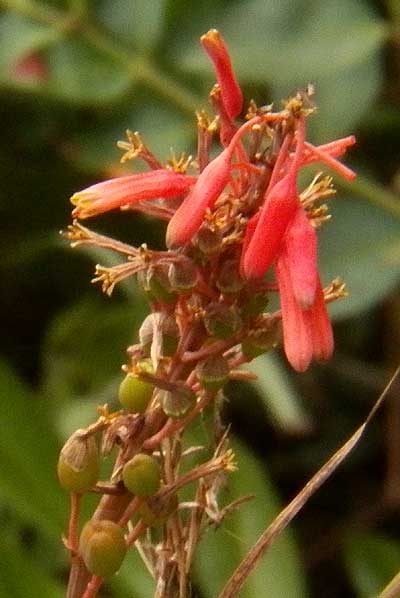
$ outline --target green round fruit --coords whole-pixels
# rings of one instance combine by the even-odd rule
[[[106,520],[94,520],[87,523],[83,529],[80,537],[79,550],[86,567],[91,574],[102,577],[109,577],[118,571],[124,559],[127,549],[122,528],[112,521]]]
[[[90,490],[96,484],[99,474],[99,456],[96,442],[93,436],[85,437],[75,433],[66,443],[60,453],[57,468],[58,479],[62,487],[67,491],[81,494]]]
[[[119,387],[118,396],[121,405],[127,410],[132,413],[144,413],[146,410],[151,400],[153,394],[154,386],[150,383],[140,379],[130,374],[128,374],[121,383]]]
[[[154,495],[160,489],[161,479],[161,475],[159,463],[151,456],[143,453],[139,453],[126,463],[123,469],[122,476],[125,487],[133,494],[140,497],[146,497]]]
[[[209,391],[216,392],[222,388],[228,380],[229,372],[229,366],[227,360],[221,355],[216,355],[211,357],[210,357],[204,361],[199,363],[196,369],[199,380],[202,387]]]

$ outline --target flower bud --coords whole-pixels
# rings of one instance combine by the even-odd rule
[[[204,225],[199,229],[195,238],[195,242],[200,251],[204,254],[208,256],[219,252],[222,246],[223,237],[221,232],[218,228],[214,230]]]
[[[228,380],[229,370],[229,366],[227,360],[221,355],[217,355],[210,357],[204,361],[199,363],[197,367],[197,373],[201,386],[207,390],[214,392],[216,392],[222,388]]]
[[[84,493],[91,489],[97,482],[99,473],[99,456],[96,442],[93,436],[84,436],[81,431],[76,431],[69,439],[61,450],[57,467],[57,472],[60,484],[66,491],[77,493]]]
[[[216,285],[221,292],[227,294],[231,294],[238,293],[242,289],[243,285],[243,281],[240,275],[239,270],[239,264],[236,260],[230,259],[223,262],[222,266],[217,276]]]
[[[159,490],[161,481],[161,475],[159,463],[151,456],[140,452],[124,465],[122,475],[123,481],[126,488],[133,494],[140,497],[146,497],[151,496]]]
[[[160,403],[163,410],[167,416],[175,418],[184,417],[194,405],[196,400],[196,396],[194,392],[187,387],[180,387],[182,388],[177,388],[172,391],[162,391],[160,394]]]
[[[112,521],[106,520],[92,520],[85,524],[80,537],[79,550],[86,567],[91,574],[108,578],[118,571],[123,561],[127,550],[123,530],[117,524]]]
[[[212,336],[221,339],[226,339],[238,332],[242,326],[242,322],[236,306],[227,306],[226,304],[214,303],[209,306],[204,316],[204,324],[208,333]]]
[[[119,387],[118,396],[121,405],[128,411],[132,413],[143,413],[145,412],[152,397],[154,388],[153,384],[143,380],[131,374],[128,374],[121,383]],[[153,369],[151,364],[148,360],[144,360],[137,365],[146,372],[153,373]]]
[[[174,494],[166,498],[158,497],[151,498],[141,505],[139,509],[139,513],[143,522],[151,527],[158,527],[164,525],[168,519],[176,510],[178,506],[178,498],[176,494]]]
[[[197,283],[197,269],[191,260],[187,259],[171,264],[169,269],[168,276],[171,287],[173,290],[179,293],[185,293],[193,289]]]

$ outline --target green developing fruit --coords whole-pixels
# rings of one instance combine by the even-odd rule
[[[109,577],[118,571],[123,561],[127,550],[123,530],[114,522],[107,520],[94,520],[87,523],[84,527],[80,537],[79,550],[88,571],[94,575],[105,577]]]
[[[221,339],[226,339],[233,335],[240,330],[242,326],[242,322],[237,309],[235,306],[230,306],[220,303],[214,303],[209,306],[204,316],[204,324],[208,333],[212,336]]]
[[[246,300],[243,305],[242,313],[245,318],[249,318],[257,316],[262,313],[265,309],[268,303],[268,298],[266,294],[259,293],[255,293],[250,296],[246,298]]]
[[[151,383],[145,381],[130,374],[128,374],[121,383],[119,388],[118,397],[121,404],[127,411],[134,413],[144,413],[146,410],[152,398],[154,387]],[[141,368],[143,363],[147,366],[143,368],[143,370],[148,371],[147,364],[149,362],[143,362],[138,364]],[[151,374],[154,369],[151,368]]]
[[[229,370],[229,366],[227,360],[221,355],[215,355],[198,364],[197,369],[197,373],[201,386],[209,391],[216,392],[222,388],[228,380]]]
[[[196,395],[190,388],[182,387],[183,388],[178,388],[172,391],[162,391],[160,394],[160,404],[165,414],[170,417],[177,418],[184,417],[194,405],[196,400]]]
[[[157,461],[149,455],[143,453],[139,453],[133,457],[130,461],[126,463],[123,469],[122,476],[125,487],[132,493],[140,497],[146,497],[151,496],[159,490],[161,481],[161,476],[160,467]]]
[[[241,344],[242,352],[247,358],[252,359],[272,349],[277,343],[277,326],[273,326],[271,329],[259,332],[244,339]]]
[[[99,456],[96,442],[93,436],[86,437],[79,431],[72,435],[61,450],[57,467],[57,472],[60,484],[66,491],[77,493],[83,493],[88,491],[96,484],[99,474]]]

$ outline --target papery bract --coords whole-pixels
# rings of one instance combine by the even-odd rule
[[[74,217],[82,219],[143,200],[176,197],[184,193],[198,178],[174,172],[168,169],[158,169],[153,171],[120,177],[93,185],[71,196],[71,202],[76,206],[72,213]]]

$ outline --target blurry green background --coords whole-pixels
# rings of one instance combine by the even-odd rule
[[[384,2],[369,0],[68,0],[62,1],[0,0],[0,177],[1,211],[0,310],[3,356],[0,368],[1,415],[0,432],[0,596],[17,598],[60,597],[67,577],[66,554],[59,540],[67,519],[68,499],[57,486],[54,472],[58,449],[69,433],[94,418],[96,404],[114,401],[126,344],[134,342],[136,331],[147,306],[133,285],[122,286],[110,300],[89,284],[95,262],[112,263],[112,256],[100,252],[71,250],[57,233],[70,222],[69,196],[76,190],[121,171],[115,140],[122,139],[126,128],[137,130],[163,160],[171,151],[195,151],[194,108],[207,108],[207,93],[214,80],[213,71],[197,42],[201,33],[218,26],[227,41],[246,96],[264,104],[289,95],[296,87],[315,82],[319,112],[311,121],[310,140],[320,142],[355,132],[359,141],[346,160],[361,174],[354,184],[338,182],[338,197],[331,202],[333,220],[321,232],[321,265],[324,282],[340,274],[347,282],[351,297],[333,306],[337,344],[335,358],[324,367],[315,366],[301,377],[290,372],[278,355],[254,362],[261,379],[255,386],[231,385],[225,417],[240,440],[236,450],[241,470],[232,477],[231,497],[253,493],[257,497],[206,538],[195,571],[196,591],[201,598],[215,598],[218,589],[261,530],[363,419],[400,357],[400,169],[400,4],[395,0]],[[315,497],[253,575],[242,594],[246,598],[365,598],[375,596],[400,568],[400,412],[398,383],[389,397],[383,414],[373,423],[366,438],[342,468]],[[93,221],[89,226],[131,242],[162,246],[162,228],[135,214],[116,214]],[[144,567],[133,558],[108,587],[106,596],[147,598],[153,594]]]

